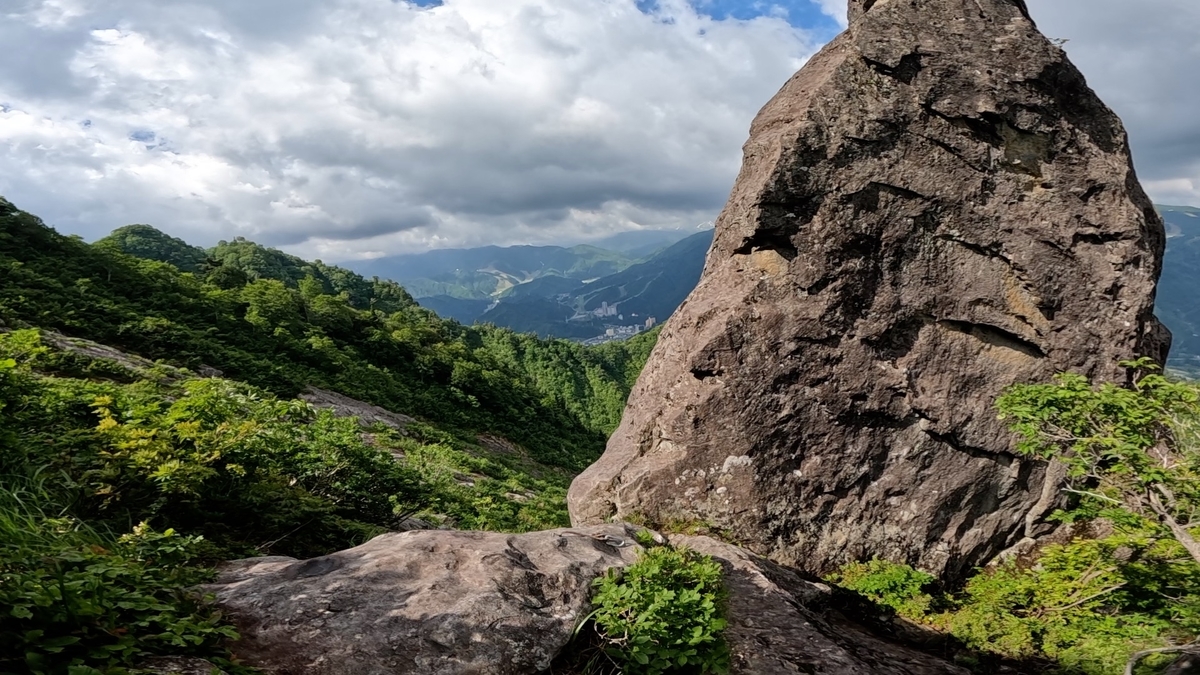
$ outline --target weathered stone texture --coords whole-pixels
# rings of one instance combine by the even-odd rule
[[[1115,382],[1127,377],[1119,362],[1142,354],[1164,359],[1170,337],[1151,313],[1165,238],[1161,221],[1136,180],[1122,123],[1093,93],[1062,51],[1039,33],[1020,0],[852,0],[852,26],[794,76],[754,120],[741,173],[722,215],[701,283],[666,327],[604,457],[576,480],[568,498],[577,525],[636,515],[655,525],[676,519],[705,521],[780,562],[820,573],[845,560],[879,555],[907,561],[955,578],[1038,528],[1056,493],[1043,465],[1018,459],[993,403],[1012,382],[1041,381],[1064,369]]]
[[[216,584],[205,587],[237,624],[243,639],[234,646],[235,655],[273,675],[387,675],[417,673],[424,675],[528,675],[545,669],[570,638],[588,603],[592,580],[609,568],[633,561],[634,546],[615,547],[592,539],[591,534],[627,537],[620,525],[572,531],[555,531],[523,535],[451,531],[417,531],[383,535],[359,547],[307,561],[284,558],[261,558],[230,563]]]
[[[440,531],[383,535],[358,548],[307,561],[284,558],[253,559],[230,564],[216,584],[206,588],[235,621],[244,637],[232,649],[242,661],[273,675],[533,675],[549,667],[588,612],[593,579],[609,568],[625,566],[636,558],[631,530],[620,524],[517,535]],[[672,540],[721,560],[729,593],[727,639],[734,659],[734,675],[872,675],[885,672],[900,675],[966,675],[966,671],[930,656],[884,640],[837,615],[828,588],[730,545],[703,537],[685,537]]]

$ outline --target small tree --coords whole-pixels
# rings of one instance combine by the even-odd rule
[[[1058,375],[1052,384],[1013,385],[996,401],[1002,419],[1011,420],[1011,428],[1021,437],[1018,448],[1022,453],[1045,460],[1058,460],[1068,468],[1066,491],[1080,497],[1079,516],[1107,518],[1161,532],[1175,538],[1195,561],[1200,564],[1200,546],[1192,532],[1200,523],[1200,398],[1196,385],[1168,380],[1151,360],[1145,359],[1123,364],[1139,374],[1127,388],[1108,383],[1093,386],[1084,376],[1067,373]]]

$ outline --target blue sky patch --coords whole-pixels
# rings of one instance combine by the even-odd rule
[[[821,34],[827,34],[830,39],[842,29],[836,21],[823,13],[815,0],[689,0],[690,4],[699,12],[720,20],[728,19],[747,20],[762,16],[780,16],[787,19],[792,25]],[[658,6],[658,0],[634,0],[638,9],[645,13],[652,13]]]

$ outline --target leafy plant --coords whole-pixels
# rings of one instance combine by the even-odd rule
[[[860,594],[875,603],[895,610],[899,615],[912,620],[922,620],[933,606],[934,597],[923,590],[936,580],[933,576],[915,569],[907,565],[899,564],[876,558],[866,563],[849,563],[828,578],[831,582]]]
[[[199,540],[170,531],[156,532],[144,525],[115,540],[87,528],[72,518],[44,513],[32,501],[40,499],[36,493],[3,492],[0,501],[0,626],[0,672],[27,672],[36,675],[82,675],[120,672],[148,656],[170,654],[224,655],[220,643],[237,635],[232,628],[222,622],[219,615],[184,589],[207,579],[208,571],[188,564]]]
[[[1058,665],[1049,672],[1108,675],[1122,671],[1131,653],[1189,642],[1200,629],[1200,600],[1193,593],[1200,583],[1200,570],[1189,559],[1179,560],[1174,542],[1154,539],[1143,534],[1116,534],[1100,539],[1086,539],[1045,547],[1032,565],[1009,559],[975,574],[960,593],[932,593],[928,590],[933,578],[906,565],[877,560],[847,565],[829,580],[911,620],[942,631],[961,642],[968,660],[988,661],[1000,657],[1018,660],[1050,660]],[[1159,665],[1170,659],[1159,656]],[[970,652],[983,655],[976,660]]]
[[[729,651],[721,635],[726,623],[723,617],[725,595],[720,564],[711,558],[684,548],[658,546],[643,550],[637,562],[622,570],[613,570],[597,580],[592,618],[605,644],[605,652],[628,675],[657,675],[676,672],[727,673],[729,666]]]
[[[1015,658],[1046,655],[1066,670],[1099,674],[1120,672],[1132,652],[1167,646],[1174,641],[1187,641],[1200,626],[1200,606],[1193,597],[1181,603],[1200,578],[1200,571],[1189,563],[1181,564],[1161,542],[1138,535],[1115,535],[1098,540],[1078,540],[1069,544],[1047,546],[1032,567],[1009,561],[971,578],[961,597],[952,600],[954,609],[931,619],[974,649]]]
[[[1081,508],[1074,517],[1107,517],[1132,527],[1161,529],[1165,535],[1173,537],[1196,562],[1200,564],[1200,544],[1191,531],[1200,525],[1200,447],[1176,442],[1172,429],[1195,429],[1182,426],[1183,420],[1194,420],[1200,412],[1200,394],[1194,385],[1168,380],[1151,361],[1145,359],[1124,364],[1138,374],[1128,388],[1106,383],[1094,386],[1083,376],[1067,373],[1057,376],[1054,383],[1021,385],[1010,388],[997,400],[997,407],[1021,438],[1018,449],[1029,456],[1064,463],[1068,470],[1067,491],[1081,499]]]

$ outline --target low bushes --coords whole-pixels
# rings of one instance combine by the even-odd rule
[[[725,625],[725,594],[720,563],[708,556],[683,548],[653,545],[647,540],[642,543],[648,546],[633,564],[623,569],[613,569],[595,581],[594,610],[584,623],[563,668],[553,671],[597,675],[604,673],[620,673],[624,675],[665,675],[673,673],[699,673],[719,675],[729,671],[730,654],[722,635]]]
[[[199,654],[212,659],[225,653],[220,646],[223,639],[237,637],[233,629],[222,622],[218,614],[184,590],[207,579],[208,571],[190,564],[198,538],[180,536],[172,531],[156,532],[143,525],[116,539],[87,528],[72,518],[42,511],[44,495],[4,490],[0,494],[0,612],[0,672],[39,675],[118,675],[150,656]]]

